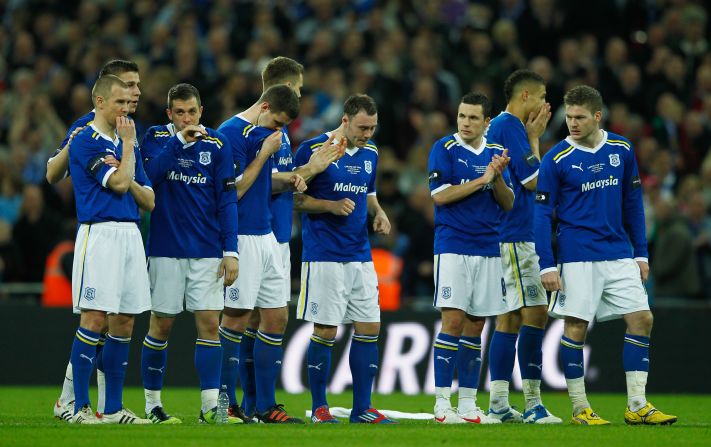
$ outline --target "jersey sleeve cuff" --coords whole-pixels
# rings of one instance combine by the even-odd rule
[[[648,258],[646,257],[635,257],[634,260],[638,262],[643,262],[648,264]]]
[[[529,182],[536,178],[537,178],[538,174],[539,174],[539,170],[537,169],[535,172],[528,177],[520,181],[521,184],[524,185]]]
[[[240,174],[240,175],[236,177],[235,182],[236,183],[240,182],[242,179],[243,178],[243,174]]]
[[[557,267],[551,267],[540,270],[540,274],[541,276],[547,273],[557,271]]]
[[[237,252],[229,251],[223,251],[223,257],[235,257],[233,258],[239,259],[239,256]]]
[[[372,192],[367,193],[367,196],[376,196],[376,192],[374,191]]]
[[[277,168],[272,168],[271,174],[272,172],[272,174],[277,173],[279,172]]]
[[[438,193],[452,186],[451,184],[444,184],[440,186],[431,191],[431,196],[433,196]]]
[[[104,176],[101,183],[104,188],[108,187],[107,186],[108,180],[110,176],[113,172],[117,171],[117,168],[111,166]]]

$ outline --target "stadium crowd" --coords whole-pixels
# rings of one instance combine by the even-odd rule
[[[634,145],[643,183],[651,263],[650,291],[657,297],[704,298],[711,285],[711,60],[708,0],[599,1],[589,8],[575,2],[548,0],[363,0],[241,1],[219,0],[124,1],[2,0],[0,35],[0,282],[42,282],[47,257],[58,242],[73,238],[77,225],[70,181],[50,186],[45,179],[46,161],[62,140],[69,124],[92,109],[90,89],[102,64],[114,57],[138,62],[141,75],[141,99],[135,118],[140,136],[151,125],[165,123],[165,98],[169,86],[187,81],[203,92],[204,125],[215,128],[235,112],[251,106],[261,93],[260,71],[273,56],[284,55],[302,62],[306,70],[299,117],[288,127],[293,147],[340,123],[343,101],[354,92],[368,93],[379,107],[379,166],[378,197],[394,225],[389,236],[374,236],[373,246],[383,248],[402,260],[401,284],[404,305],[421,296],[429,304],[432,293],[434,217],[426,179],[428,153],[433,143],[453,130],[458,101],[466,91],[480,91],[493,99],[494,116],[504,108],[503,81],[516,68],[530,68],[545,78],[553,116],[540,144],[542,154],[567,134],[562,103],[563,92],[583,82],[599,89],[608,107],[603,128],[627,136]],[[291,256],[300,260],[300,228],[294,225]],[[291,264],[298,285],[298,261]]]

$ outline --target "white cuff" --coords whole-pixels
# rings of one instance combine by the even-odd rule
[[[519,182],[523,185],[524,185],[532,180],[538,176],[539,172],[538,168],[535,172],[525,179],[524,179]]]
[[[223,257],[233,257],[237,259],[239,259],[239,256],[237,252],[227,251],[223,251]]]
[[[151,191],[153,191],[153,188],[151,186],[145,185],[141,185],[142,187],[147,189]]]
[[[451,184],[444,184],[431,191],[431,196],[433,196],[438,193],[452,186]]]
[[[638,262],[643,262],[648,264],[648,258],[644,257],[635,257],[634,260]]]
[[[547,273],[557,271],[557,267],[551,267],[544,269],[540,271],[540,274],[541,276]]]
[[[181,133],[182,132],[176,132],[176,134],[175,134],[179,141],[184,145],[188,144],[188,143],[184,138]]]
[[[236,176],[235,183],[241,182],[240,181],[242,180],[243,176],[243,174],[240,174],[237,178]]]
[[[110,167],[106,174],[104,176],[101,183],[104,188],[108,187],[107,186],[107,183],[110,176],[113,172],[117,171],[117,168],[113,167]]]

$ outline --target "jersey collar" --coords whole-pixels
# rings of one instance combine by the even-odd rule
[[[89,126],[96,131],[101,137],[110,142],[115,146],[118,146],[120,139],[116,130],[114,130],[114,138],[109,137],[109,136],[97,129],[93,123]]]
[[[354,147],[352,148],[346,148],[345,152],[351,157],[357,153],[360,148],[358,147]],[[325,132],[326,140],[327,142],[330,137],[331,137],[332,133],[331,131],[327,131],[329,132]]]
[[[590,153],[595,153],[607,143],[608,133],[602,129],[600,129],[603,134],[601,141],[593,148],[585,147],[578,144],[573,140],[570,136],[566,137],[565,141],[579,150]]]
[[[486,137],[482,137],[481,145],[477,148],[465,143],[461,138],[459,134],[455,132],[454,137],[455,139],[460,146],[473,153],[476,155],[480,155],[483,151],[486,146]]]

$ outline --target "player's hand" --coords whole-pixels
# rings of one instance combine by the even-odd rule
[[[493,162],[494,161],[490,162],[481,178],[488,184],[493,182],[496,179],[497,173],[496,169]]]
[[[262,146],[262,150],[266,152],[266,154],[271,156],[275,153],[280,149],[283,135],[282,131],[278,130],[264,139]]]
[[[301,175],[297,174],[293,174],[290,178],[290,183],[292,187],[293,190],[297,192],[302,192],[306,191],[307,187],[306,181],[305,181]]]
[[[491,164],[496,172],[496,177],[501,176],[508,165],[510,161],[510,157],[508,155],[508,149],[504,149],[501,155],[495,153],[492,159]]]
[[[375,215],[373,224],[373,228],[376,234],[382,234],[386,235],[390,233],[391,225],[384,211],[380,210]]]
[[[552,292],[562,290],[562,284],[560,276],[558,270],[545,273],[541,276],[541,280],[542,284],[546,290]]]
[[[343,137],[335,143],[334,142],[335,135],[331,135],[331,137],[317,150],[313,152],[309,160],[309,164],[312,168],[315,174],[320,173],[327,169],[330,164],[340,159],[345,153],[347,139]]]
[[[549,103],[544,103],[542,107],[536,112],[531,112],[525,125],[527,134],[529,138],[539,138],[544,132],[551,117],[551,107]]]
[[[196,125],[189,125],[184,128],[180,133],[184,140],[189,143],[195,142],[207,136],[207,131],[200,126]]]
[[[644,284],[647,281],[649,273],[649,266],[647,262],[641,261],[637,261],[638,267],[639,265],[641,279]]]
[[[67,146],[69,147],[71,142],[78,133],[82,131],[85,127],[83,126],[81,127],[77,127],[70,135],[67,142]]]
[[[118,116],[116,119],[116,126],[119,137],[123,140],[136,140],[136,132],[135,125],[134,121],[126,116]]]
[[[355,202],[348,198],[344,198],[337,201],[333,201],[330,212],[335,215],[340,216],[347,216],[351,214],[354,210],[355,206]]]
[[[231,256],[225,256],[220,263],[218,270],[218,278],[224,277],[223,283],[225,287],[232,285],[236,279],[238,275],[239,271],[239,263],[238,259]]]
[[[108,155],[104,156],[103,160],[105,164],[111,167],[118,168],[120,165],[120,161],[116,159],[113,155]]]

